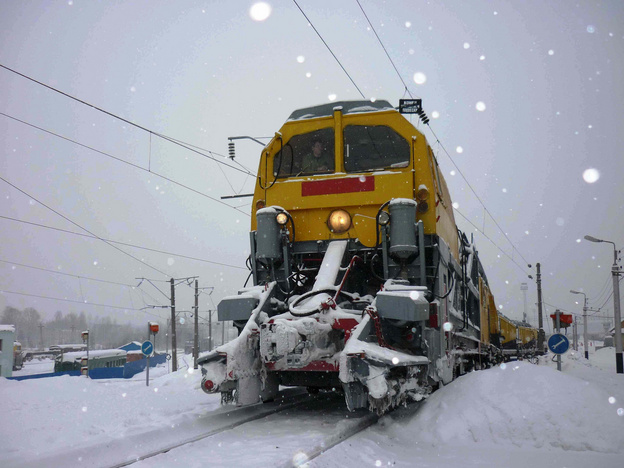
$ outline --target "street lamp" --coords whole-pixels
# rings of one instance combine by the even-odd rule
[[[587,336],[588,332],[587,327],[587,298],[585,293],[573,290],[570,290],[570,293],[575,294],[582,294],[584,297],[583,315],[584,323],[584,354],[586,359],[590,359],[588,357],[588,347]]]
[[[615,329],[615,346],[616,368],[616,372],[620,374],[624,373],[624,365],[622,351],[622,344],[620,304],[619,285],[619,281],[618,277],[620,274],[617,264],[618,256],[618,252],[615,243],[611,241],[598,239],[591,236],[587,235],[583,237],[590,242],[600,243],[604,242],[612,244],[614,249],[614,261],[612,267],[613,290]]]

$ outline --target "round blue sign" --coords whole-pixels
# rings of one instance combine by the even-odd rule
[[[153,345],[151,341],[144,341],[141,346],[141,351],[142,351],[144,355],[148,356],[152,354],[153,350]]]
[[[549,350],[555,354],[563,354],[568,351],[569,347],[569,342],[568,338],[564,335],[560,334],[553,334],[548,340],[548,346]]]

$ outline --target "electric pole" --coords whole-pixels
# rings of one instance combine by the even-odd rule
[[[199,300],[198,296],[199,296],[198,280],[196,278],[195,283],[195,305],[194,310],[195,308],[194,317],[194,369],[198,369],[198,365],[199,343],[199,308],[198,304]]]
[[[172,372],[177,372],[177,355],[176,324],[175,301],[175,290],[174,279],[172,278],[170,279],[171,293],[171,314],[172,352]]]
[[[572,335],[573,343],[572,347],[574,348],[574,351],[578,351],[578,330],[576,321],[577,317],[575,315],[574,318],[574,327],[572,330]]]
[[[583,314],[584,322],[584,353],[585,359],[589,359],[588,353],[589,349],[588,344],[588,340],[587,333],[588,335],[587,322],[587,299],[585,295],[584,300]]]
[[[538,351],[543,353],[544,347],[545,333],[543,327],[542,302],[541,272],[540,267],[540,263],[536,263],[536,272],[537,270],[536,279],[537,286],[538,304]]]

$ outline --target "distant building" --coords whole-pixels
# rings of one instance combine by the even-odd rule
[[[15,339],[15,327],[12,325],[0,325],[0,377],[11,377],[12,374],[14,355],[13,351]]]
[[[127,351],[134,351],[141,350],[141,347],[142,343],[137,341],[133,341],[117,348],[120,349]]]

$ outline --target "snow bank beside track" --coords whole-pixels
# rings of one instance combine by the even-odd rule
[[[432,395],[407,430],[416,435],[423,442],[433,445],[452,443],[480,443],[509,445],[538,448],[549,446],[567,450],[617,453],[624,451],[624,417],[618,416],[617,410],[624,406],[624,388],[620,388],[621,395],[615,396],[589,381],[559,372],[549,367],[532,365],[525,362],[514,362],[482,372],[474,372],[460,378],[451,386],[442,389]]]

